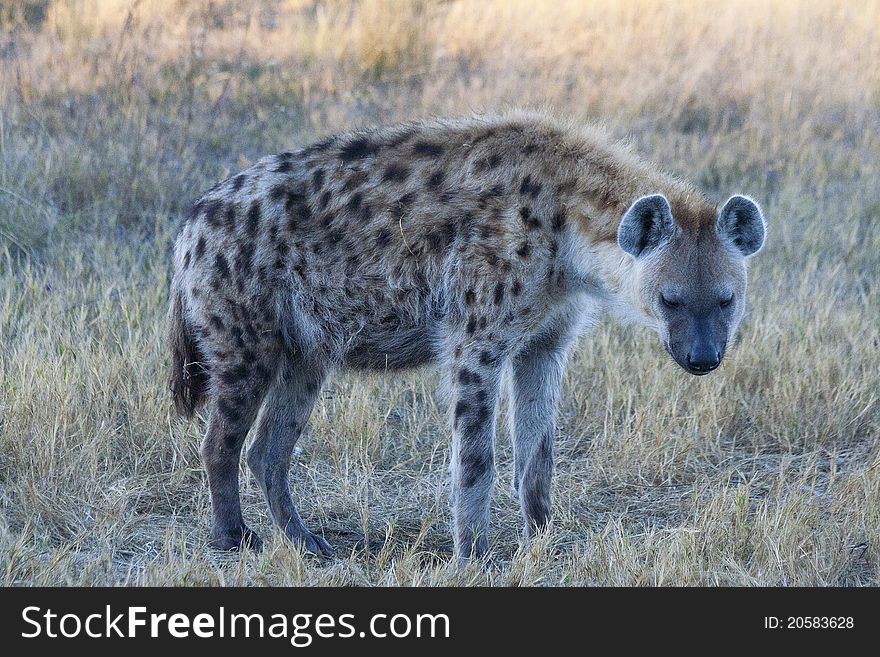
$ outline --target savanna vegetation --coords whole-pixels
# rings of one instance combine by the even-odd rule
[[[7,0],[0,4],[0,579],[4,585],[87,584],[879,585],[880,574],[880,2],[732,0],[678,1],[394,0]],[[769,222],[767,247],[752,261],[750,306],[739,343],[716,375],[690,378],[666,356],[654,335],[607,321],[581,342],[567,374],[560,416],[552,530],[528,547],[519,542],[519,513],[510,489],[510,443],[500,427],[492,543],[502,569],[458,568],[450,562],[446,470],[449,441],[431,370],[399,376],[339,377],[324,391],[290,476],[307,525],[321,529],[338,552],[335,561],[310,558],[273,534],[256,483],[242,470],[245,516],[268,541],[263,553],[219,554],[207,548],[209,502],[198,447],[203,425],[175,417],[165,385],[168,356],[164,341],[170,241],[187,206],[208,186],[268,153],[294,148],[346,127],[498,108],[542,105],[579,120],[600,122],[664,167],[696,181],[717,200],[741,191],[761,201]]]

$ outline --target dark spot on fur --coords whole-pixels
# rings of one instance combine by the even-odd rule
[[[410,172],[407,167],[397,164],[392,164],[386,168],[383,174],[382,180],[386,182],[404,182],[409,176]]]
[[[406,127],[397,134],[388,139],[385,143],[387,148],[395,148],[403,144],[411,138],[417,131],[411,127]]]
[[[498,282],[495,287],[493,297],[493,301],[495,305],[500,305],[503,300],[504,294],[504,285],[502,282]]]
[[[475,420],[475,422],[484,427],[491,421],[491,414],[488,406],[485,402],[486,398],[485,390],[480,390],[484,394],[480,398],[482,402],[478,408]]]
[[[196,261],[199,261],[205,251],[206,245],[206,241],[204,236],[200,236],[197,242],[195,249],[194,256]]]
[[[274,172],[279,173],[287,173],[291,171],[293,167],[291,162],[286,159],[282,159],[277,165],[274,170]]]
[[[217,315],[213,314],[209,318],[209,325],[215,330],[221,332],[226,330],[221,318]]]
[[[372,218],[372,206],[368,203],[364,203],[361,208],[359,214],[359,218],[362,223],[369,223]]]
[[[515,296],[519,296],[522,291],[522,284],[520,280],[515,280],[512,286],[512,294]]]
[[[482,240],[488,240],[498,235],[499,231],[497,226],[493,224],[483,224],[480,228],[480,236]]]
[[[337,138],[336,136],[330,136],[318,142],[308,146],[300,150],[300,155],[304,157],[308,157],[312,155],[326,151],[330,146],[334,144]]]
[[[445,243],[443,232],[430,232],[426,238],[428,252],[435,253],[441,252]]]
[[[438,170],[431,174],[428,179],[427,182],[428,187],[435,190],[442,186],[445,180],[445,173],[442,169],[438,169]]]
[[[552,458],[552,437],[548,434],[543,436],[540,444],[538,456],[543,460],[547,460]]]
[[[522,181],[519,191],[521,195],[526,195],[532,198],[536,198],[539,194],[541,190],[541,183],[533,182],[530,174],[527,174]]]
[[[456,198],[456,193],[450,190],[445,190],[438,195],[438,199],[439,203],[446,205],[451,204]]]
[[[489,366],[495,362],[495,360],[492,356],[490,351],[486,350],[482,350],[480,354],[480,358],[479,359],[481,364],[485,366]]]
[[[469,288],[466,292],[464,297],[465,301],[465,304],[470,306],[474,304],[476,300],[476,295],[473,289]]]
[[[400,197],[391,207],[391,211],[394,217],[399,220],[406,214],[412,205],[415,199],[415,195],[412,191]]]
[[[560,232],[564,227],[566,222],[566,218],[565,214],[561,211],[557,211],[552,218],[551,227],[554,232]]]
[[[229,203],[226,207],[224,214],[223,222],[225,227],[227,231],[232,232],[235,230],[236,224],[236,207],[234,203]]]
[[[473,335],[476,329],[476,323],[477,325],[476,318],[472,315],[470,315],[466,328],[466,333],[469,335]]]
[[[531,247],[529,243],[525,241],[521,243],[516,252],[519,257],[523,258],[528,258],[531,252]]]
[[[188,269],[190,262],[191,256],[190,251],[186,251],[183,258],[183,268],[184,270]]]
[[[458,234],[458,228],[454,220],[449,220],[445,225],[443,230],[444,230],[445,239],[447,247],[451,247],[455,241]]]
[[[188,211],[185,217],[185,223],[195,220],[204,208],[204,200],[200,200],[192,205]]]
[[[258,229],[261,216],[261,210],[259,201],[255,200],[252,203],[247,215],[247,233],[252,239],[256,236]]]
[[[221,374],[221,380],[228,385],[235,385],[248,377],[250,369],[246,363],[241,363],[233,368],[224,370]]]
[[[304,195],[290,191],[287,196],[285,203],[285,209],[288,219],[288,226],[292,231],[298,223],[306,224],[310,222],[312,217],[311,210]]]
[[[347,209],[352,213],[356,212],[361,206],[363,195],[360,193],[355,193],[349,200],[346,205]]]
[[[459,400],[456,405],[454,413],[456,419],[460,417],[468,411],[468,404],[463,400]]]
[[[464,385],[479,384],[481,380],[479,376],[475,373],[465,368],[459,369],[459,382]]]
[[[381,228],[378,232],[376,236],[376,243],[378,247],[385,247],[390,243],[391,235],[389,230],[385,228]]]
[[[498,153],[492,153],[492,154],[477,161],[476,166],[476,170],[479,171],[496,168],[500,163],[502,158]]]
[[[492,460],[491,453],[481,450],[472,453],[469,449],[463,456],[464,481],[462,485],[466,488],[471,488],[486,475],[490,468]],[[484,427],[476,422],[469,427],[469,432],[474,433],[480,432]]]
[[[323,211],[327,208],[331,198],[331,192],[328,190],[321,195],[319,203],[319,209]]]
[[[377,154],[381,148],[381,145],[372,141],[366,137],[362,136],[351,140],[341,148],[339,156],[342,161],[347,162],[368,157]]]
[[[242,282],[250,276],[252,269],[252,262],[254,250],[254,244],[250,242],[242,245],[236,258],[235,264],[235,268],[238,278]]]
[[[246,180],[246,176],[243,174],[239,174],[233,179],[232,184],[232,191],[237,192],[241,189],[244,184]]]
[[[222,253],[217,253],[215,259],[215,268],[222,279],[226,279],[229,277],[230,273],[229,267],[226,259]]]
[[[279,184],[272,187],[269,192],[269,198],[274,202],[279,202],[286,196],[288,189],[287,184]]]
[[[205,205],[205,220],[208,225],[214,227],[220,226],[219,225],[220,220],[218,216],[222,208],[222,202],[218,200],[212,200]]]
[[[359,169],[351,171],[349,175],[346,178],[344,186],[344,190],[349,192],[354,190],[364,183],[368,177],[368,172]]]
[[[524,206],[520,208],[519,214],[525,225],[531,230],[540,228],[542,224],[540,220],[532,214],[531,208]]]
[[[442,145],[425,141],[418,141],[413,146],[413,151],[415,155],[434,157],[440,156],[444,150]]]
[[[325,173],[323,168],[317,168],[312,174],[312,182],[314,193],[320,192],[323,187],[324,183]]]

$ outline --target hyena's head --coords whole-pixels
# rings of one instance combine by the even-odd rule
[[[754,201],[744,196],[732,196],[709,221],[693,222],[677,221],[665,196],[657,194],[637,199],[623,217],[619,225],[617,237],[620,247],[634,259],[633,301],[657,329],[667,350],[681,367],[695,375],[705,375],[720,366],[727,346],[734,336],[745,309],[746,279],[746,260],[763,246],[765,235],[765,223],[760,209]]]

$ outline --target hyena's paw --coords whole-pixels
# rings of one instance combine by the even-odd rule
[[[209,543],[212,548],[222,551],[237,551],[243,548],[249,549],[255,552],[261,551],[263,546],[262,541],[256,533],[246,526],[242,525],[241,527],[229,530],[223,530],[215,528],[212,532]]]
[[[331,557],[335,556],[335,552],[326,540],[321,536],[313,533],[303,526],[296,526],[290,525],[284,532],[290,540],[302,550],[323,557]]]

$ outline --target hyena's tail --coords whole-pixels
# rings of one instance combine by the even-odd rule
[[[171,369],[169,379],[169,385],[177,413],[191,419],[195,412],[203,401],[206,393],[209,381],[209,374],[203,359],[203,355],[194,337],[192,329],[186,318],[183,295],[172,287],[172,298],[168,316],[169,334],[169,342],[171,349]]]

